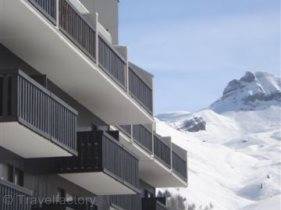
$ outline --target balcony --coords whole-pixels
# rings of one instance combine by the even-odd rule
[[[167,210],[167,208],[165,204],[165,198],[143,198],[142,201],[142,209],[145,210]]]
[[[0,209],[3,210],[13,210],[17,209],[22,210],[31,210],[31,206],[29,201],[28,203],[28,197],[29,199],[32,195],[32,192],[26,189],[12,184],[3,180],[0,180]]]
[[[84,201],[80,200],[82,201],[60,202],[62,203],[44,203],[40,205],[34,205],[32,208],[32,210],[97,210],[98,208],[94,205],[88,202]]]
[[[0,42],[22,59],[38,70],[40,73],[44,74],[64,91],[70,95],[91,111],[110,124],[135,124],[139,123],[150,124],[154,121],[152,115],[129,94],[128,79],[128,64],[127,59],[120,55],[115,46],[111,45],[103,36],[99,28],[98,16],[94,14],[88,15],[81,15],[67,0],[60,0],[58,5],[57,0],[22,0],[18,1],[0,0]]]
[[[135,100],[142,106],[151,114],[153,113],[153,96],[152,89],[135,73],[129,66],[129,89],[130,93]]]
[[[135,142],[148,152],[151,153],[152,153],[153,149],[152,133],[149,129],[142,125],[133,125],[133,138],[134,142]]]
[[[154,135],[154,154],[155,158],[163,163],[167,168],[171,168],[171,141],[169,138],[165,140],[159,136],[158,135]]]
[[[112,126],[112,129],[118,130],[120,138],[119,139],[121,144],[123,145],[139,159],[140,161],[145,160],[152,160],[153,152],[153,142],[152,133],[149,128],[147,125],[147,127],[142,125],[121,125],[116,127]]]
[[[119,142],[123,145],[139,159],[139,175],[141,179],[148,183],[152,186],[156,188],[167,187],[187,187],[187,166],[185,163],[187,162],[186,151],[180,148],[173,145],[170,137],[163,137],[152,133],[148,127],[141,125],[126,126],[122,125],[123,126],[112,127],[113,130],[119,130]],[[173,155],[175,158],[173,161]]]
[[[33,5],[35,7],[43,14],[54,24],[56,24],[56,19],[57,9],[56,0],[30,0],[30,1]]]
[[[110,200],[111,206],[116,207],[116,209],[129,210],[142,210],[142,201],[140,195],[113,195],[115,196],[110,196]]]
[[[60,167],[60,172],[61,176],[78,185],[98,195],[125,194],[133,194],[137,191],[139,178],[138,177],[138,160],[125,149],[110,135],[106,131],[100,131],[80,132],[78,134],[78,154],[79,152],[78,158],[70,158],[65,161],[63,161]]]
[[[173,172],[186,182],[187,182],[187,152],[181,148],[174,144],[172,144],[172,166]]]
[[[138,192],[139,182],[139,170],[138,161],[135,157],[119,144],[118,140],[115,132],[109,132],[104,130],[94,129],[92,131],[78,132],[78,156],[68,157],[31,159],[27,160],[26,165],[32,168],[38,169],[33,173],[44,174],[58,174],[73,183],[97,195],[111,195],[134,194]]]
[[[119,128],[118,129],[121,131],[130,138],[131,138],[132,133],[131,126],[132,125],[121,125],[117,127]]]
[[[20,70],[0,70],[0,146],[5,148],[25,158],[47,157],[68,156],[77,154],[76,147],[76,130],[77,112],[53,94]]]
[[[170,137],[162,137],[154,133],[153,142],[153,155],[152,159],[144,160],[140,160],[140,175],[141,179],[148,183],[152,186],[156,188],[171,187],[187,187],[186,181],[178,176],[173,172],[172,165],[172,145]],[[176,165],[177,169],[181,166]],[[178,169],[181,170],[183,169]]]

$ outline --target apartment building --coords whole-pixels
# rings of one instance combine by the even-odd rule
[[[144,210],[165,210],[165,198],[156,198],[156,188],[169,187],[187,187],[187,152],[171,142],[170,137],[163,137],[155,133],[155,124],[153,116],[153,75],[129,61],[127,47],[118,45],[118,0],[0,0],[0,210],[7,210]]]

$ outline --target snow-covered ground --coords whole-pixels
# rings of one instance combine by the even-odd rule
[[[223,111],[219,111],[215,104],[196,113],[178,112],[159,115],[159,118],[163,121],[157,120],[157,132],[164,136],[171,136],[174,143],[185,148],[188,152],[189,184],[188,188],[179,190],[180,194],[186,197],[189,204],[195,204],[196,209],[203,209],[211,203],[215,210],[281,210],[281,157],[281,103],[278,98],[266,98],[266,103],[263,103],[264,98],[258,97],[258,101],[251,101],[250,109],[248,104],[243,109],[244,98],[253,95],[252,87],[256,88],[255,81],[258,81],[259,90],[263,90],[265,94],[273,94],[269,91],[275,91],[274,94],[281,90],[279,80],[271,77],[267,74],[258,73],[257,78],[253,80],[252,75],[245,75],[251,78],[242,79],[243,85],[236,89],[234,94],[236,99],[235,102],[233,94],[228,99],[229,93],[229,89],[234,90],[235,88],[228,87],[228,96],[224,96],[216,102],[219,107],[223,107]],[[206,128],[197,132],[190,132],[184,129],[183,125],[186,120],[190,120],[194,116],[202,118],[206,123]],[[243,98],[238,92],[242,92]],[[231,103],[236,103],[232,107]],[[239,109],[236,107],[239,103]],[[177,193],[177,190],[171,190]]]

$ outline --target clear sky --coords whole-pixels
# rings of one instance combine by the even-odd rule
[[[194,111],[205,107],[221,96],[223,89],[231,79],[239,78],[247,71],[267,71],[276,75],[280,73],[280,0],[274,0],[155,0],[120,0],[120,43],[128,46],[130,60],[154,74],[155,96],[155,114],[160,113],[179,110]]]

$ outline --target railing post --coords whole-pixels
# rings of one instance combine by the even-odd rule
[[[131,133],[131,140],[132,144],[134,140],[134,128],[133,130],[134,125],[132,124],[130,125]]]
[[[128,54],[128,50],[126,47],[126,57],[125,72],[125,76],[124,74],[125,78],[125,84],[126,90],[128,94],[129,95],[130,95],[129,84],[129,67]]]
[[[14,75],[16,76],[12,77],[12,86],[11,84],[12,90],[12,94],[11,98],[12,100],[11,107],[12,105],[11,110],[11,114],[14,116],[18,117],[18,97],[19,93],[18,88],[18,75]]]
[[[95,26],[95,51],[96,63],[98,67],[99,65],[99,25],[98,27],[99,23],[99,18],[98,13],[95,13],[95,24],[94,22]]]
[[[60,26],[60,0],[56,0],[56,27],[59,28]]]
[[[172,172],[172,142],[171,137],[164,137],[164,141],[165,140],[169,142],[169,146],[168,146],[170,150],[170,159],[169,157],[170,163],[170,169]]]
[[[187,151],[186,164],[186,181],[188,186],[189,181],[188,183],[188,178],[189,178],[188,174],[189,170],[188,172],[189,164],[189,157],[188,159],[189,154]]]
[[[154,87],[154,81],[152,78],[151,91],[151,99],[149,100],[151,100],[150,104],[151,102],[150,106],[151,104],[151,113],[153,117],[154,109],[154,98],[155,94]]]
[[[8,115],[8,104],[7,106],[8,99],[8,79],[7,75],[4,74],[2,78],[3,78],[2,85],[2,103],[1,101],[2,105],[2,116],[7,117]]]
[[[154,121],[151,126],[152,128],[152,133],[151,131],[152,139],[152,155],[156,154],[155,153],[154,148],[154,131],[156,134],[156,122]]]

